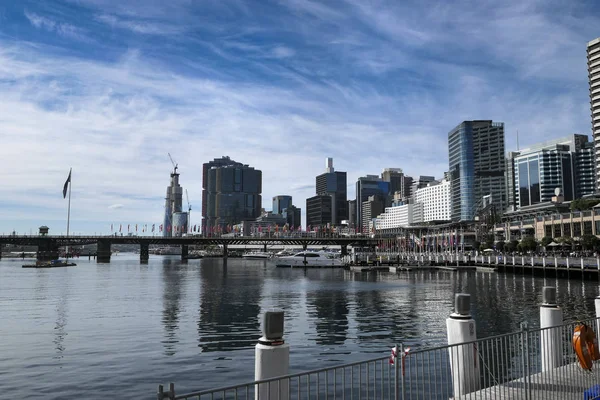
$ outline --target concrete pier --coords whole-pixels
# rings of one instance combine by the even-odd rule
[[[97,263],[110,263],[111,257],[111,242],[109,241],[102,240],[98,240],[97,245]]]
[[[267,379],[289,374],[289,358],[290,350],[289,345],[284,342],[283,337],[283,333],[284,315],[283,311],[268,311],[264,314],[262,327],[263,335],[258,341],[258,343],[255,347],[255,381]],[[255,400],[270,399],[289,400],[289,380],[282,380],[271,384],[265,383],[256,385],[255,396]]]
[[[143,263],[147,263],[149,259],[149,244],[145,243],[141,243],[143,244],[140,244],[140,262]]]
[[[187,258],[189,254],[189,246],[187,245],[181,245],[181,260],[183,261],[187,260]]]

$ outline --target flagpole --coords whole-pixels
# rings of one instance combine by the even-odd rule
[[[69,186],[69,191],[68,208],[67,229],[67,234],[66,232],[67,240],[69,236],[70,218],[70,209],[71,197],[72,177],[72,168],[70,168],[69,179],[70,177]],[[66,252],[66,259],[68,263],[69,246],[67,241]]]

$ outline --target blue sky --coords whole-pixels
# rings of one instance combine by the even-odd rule
[[[109,232],[111,223],[160,223],[170,164],[167,151],[179,162],[182,185],[189,190],[193,224],[200,224],[201,164],[223,154],[263,170],[263,206],[270,210],[272,195],[289,194],[304,211],[306,198],[314,193],[314,176],[324,171],[326,157],[333,157],[336,170],[348,171],[349,197],[353,199],[356,177],[379,173],[385,167],[399,167],[411,175],[442,175],[447,168],[447,132],[464,119],[491,119],[506,123],[506,150],[515,149],[518,129],[521,146],[572,133],[591,133],[585,50],[586,42],[600,36],[600,15],[595,2],[541,0],[527,1],[276,1],[102,0],[0,1],[0,232],[27,232],[47,223],[53,233],[65,232],[66,204],[61,192],[70,166],[73,170],[72,230],[80,233]]]

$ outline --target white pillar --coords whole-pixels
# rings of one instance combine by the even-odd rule
[[[255,348],[255,381],[267,379],[289,374],[289,345],[284,343],[283,336],[283,322],[284,316],[282,311],[267,311],[264,315],[262,328],[263,334]],[[255,400],[270,398],[274,400],[289,400],[289,380],[280,380],[266,383],[255,385]]]
[[[558,264],[557,257],[554,257],[554,267],[557,268],[558,266]]]
[[[581,268],[583,271],[584,267],[584,260],[585,259],[581,258]]]
[[[566,260],[566,267],[568,270],[570,266],[569,265],[569,258],[567,255]]]
[[[525,258],[523,255],[521,258],[522,264],[520,265],[525,266]]]
[[[544,255],[542,259],[543,268],[545,269],[546,267],[546,258]]]
[[[597,321],[597,328],[596,332],[600,332],[600,294],[595,300],[596,318],[598,318]]]
[[[563,311],[556,303],[556,287],[543,287],[543,300],[540,309],[540,328],[542,329],[540,333],[540,351],[541,355],[542,371],[547,371],[561,366],[562,356],[562,350],[561,331],[558,327],[563,325]]]
[[[516,257],[512,256],[512,265],[515,266],[515,258]]]
[[[477,340],[476,329],[476,325],[470,314],[470,294],[456,294],[455,301],[455,312],[446,320],[449,349],[449,355],[453,386],[454,390],[454,398],[479,390],[480,379],[478,354],[474,343],[470,344],[454,346],[458,344]]]

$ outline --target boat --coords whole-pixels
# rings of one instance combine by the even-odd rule
[[[342,260],[333,256],[332,254],[324,252],[308,251],[302,251],[290,256],[276,257],[275,261],[276,267],[300,267],[305,268],[342,267],[343,265]]]
[[[24,265],[22,265],[22,268],[49,268],[66,267],[75,266],[78,264],[74,263],[70,263],[67,261],[57,260],[54,260],[50,261],[38,261],[34,264]]]
[[[242,255],[242,258],[247,259],[270,259],[272,256],[272,254],[267,252],[253,251],[252,251]]]

